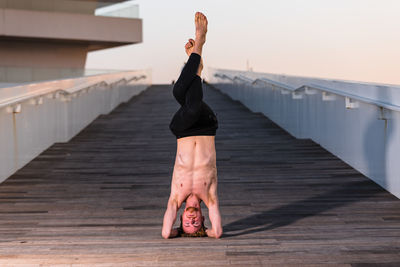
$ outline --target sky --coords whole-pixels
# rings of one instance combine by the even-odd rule
[[[248,65],[256,72],[277,73],[281,74],[394,84],[400,85],[400,0],[250,0],[246,1],[222,0],[135,0],[140,9],[140,16],[143,20],[143,43],[102,50],[88,53],[86,68],[93,69],[113,69],[130,70],[152,68],[153,84],[168,83],[176,79],[187,57],[184,51],[184,46],[188,38],[194,38],[194,15],[197,10],[202,12],[208,17],[208,28],[207,41],[203,51],[203,58],[205,69],[209,67],[238,70],[246,70]]]

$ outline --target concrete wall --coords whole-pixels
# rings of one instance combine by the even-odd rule
[[[19,38],[30,38],[51,39],[55,41],[72,41],[84,43],[108,43],[117,45],[137,43],[142,41],[142,20],[134,18],[123,18],[96,16],[92,15],[68,13],[10,9],[0,9],[0,36]]]
[[[64,72],[82,75],[85,66],[87,54],[89,51],[142,42],[142,20],[137,18],[121,18],[97,16],[87,14],[3,8],[1,6],[12,7],[19,4],[3,0],[0,4],[0,82],[22,82],[38,80],[57,79],[66,76]],[[84,0],[82,5],[88,4],[93,6],[98,4]],[[29,4],[23,5],[21,1],[20,7],[29,6]],[[74,1],[63,1],[70,4]],[[81,68],[81,74],[77,70]]]
[[[111,86],[104,84],[93,87],[88,87],[70,94],[53,93],[49,91],[40,97],[32,98],[21,101],[18,104],[0,107],[0,182],[4,180],[38,155],[43,151],[56,142],[67,142],[100,115],[108,113],[121,103],[127,101],[133,96],[138,94],[147,88],[151,82],[151,77],[149,72],[145,80],[133,81],[128,84],[116,86]],[[7,103],[7,88],[0,88],[0,103]],[[21,87],[18,93],[21,99],[29,90],[29,85],[25,85],[26,89]],[[54,92],[57,90],[60,83],[54,82]],[[18,88],[10,91],[18,92]],[[73,81],[69,80],[68,83],[73,84]],[[14,96],[13,99],[19,99]]]
[[[400,86],[353,82],[261,73],[210,69],[210,81],[216,87],[233,98],[241,102],[254,112],[261,112],[298,139],[308,137],[383,187],[400,199]],[[268,79],[270,83],[261,82],[256,79]],[[285,85],[293,90],[284,90]],[[307,89],[302,85],[309,85]],[[314,88],[325,88],[325,90]]]
[[[43,80],[58,79],[69,75],[77,77],[83,76],[88,46],[80,44],[69,44],[46,42],[42,41],[34,42],[25,42],[11,40],[0,42],[0,56],[1,60],[0,67],[0,82],[22,82]]]
[[[98,7],[98,2],[100,1],[94,0],[0,0],[0,8],[19,9],[33,10],[42,11],[65,12],[69,13],[73,13],[94,14],[95,9]],[[113,3],[120,2],[122,1],[114,1]],[[102,0],[99,2],[107,2]]]

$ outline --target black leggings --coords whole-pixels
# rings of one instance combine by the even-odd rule
[[[212,110],[203,100],[203,95],[201,78],[197,74],[201,59],[201,56],[195,53],[192,53],[189,58],[173,88],[173,95],[181,106],[174,116],[170,124],[170,129],[172,132],[178,139],[186,136],[211,135],[215,136],[218,123],[216,116]]]
[[[192,126],[199,119],[202,107],[203,101],[203,94],[201,80],[197,73],[201,58],[201,56],[195,53],[192,53],[189,58],[173,88],[173,94],[176,99],[181,106],[181,107],[175,115],[171,124],[172,128],[178,131],[182,131]]]

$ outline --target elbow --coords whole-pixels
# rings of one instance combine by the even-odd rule
[[[163,232],[162,231],[162,236],[164,239],[168,239],[170,235],[169,233]]]
[[[215,231],[215,238],[219,239],[222,235],[223,234],[223,230],[221,229],[217,231]]]
[[[163,229],[161,234],[164,239],[168,239],[170,236],[171,231],[167,229]]]

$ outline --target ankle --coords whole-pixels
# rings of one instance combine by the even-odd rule
[[[202,56],[202,47],[195,47],[193,51],[191,52],[194,53],[195,53],[201,56]]]
[[[206,41],[206,35],[204,34],[197,34],[196,32],[195,40],[195,44],[199,44],[204,45],[205,41]]]
[[[201,58],[200,63],[197,71],[197,75],[201,77],[201,75],[203,68],[203,61]]]
[[[202,53],[203,43],[198,42],[196,41],[195,45],[192,52],[193,52],[200,55],[201,57]]]

